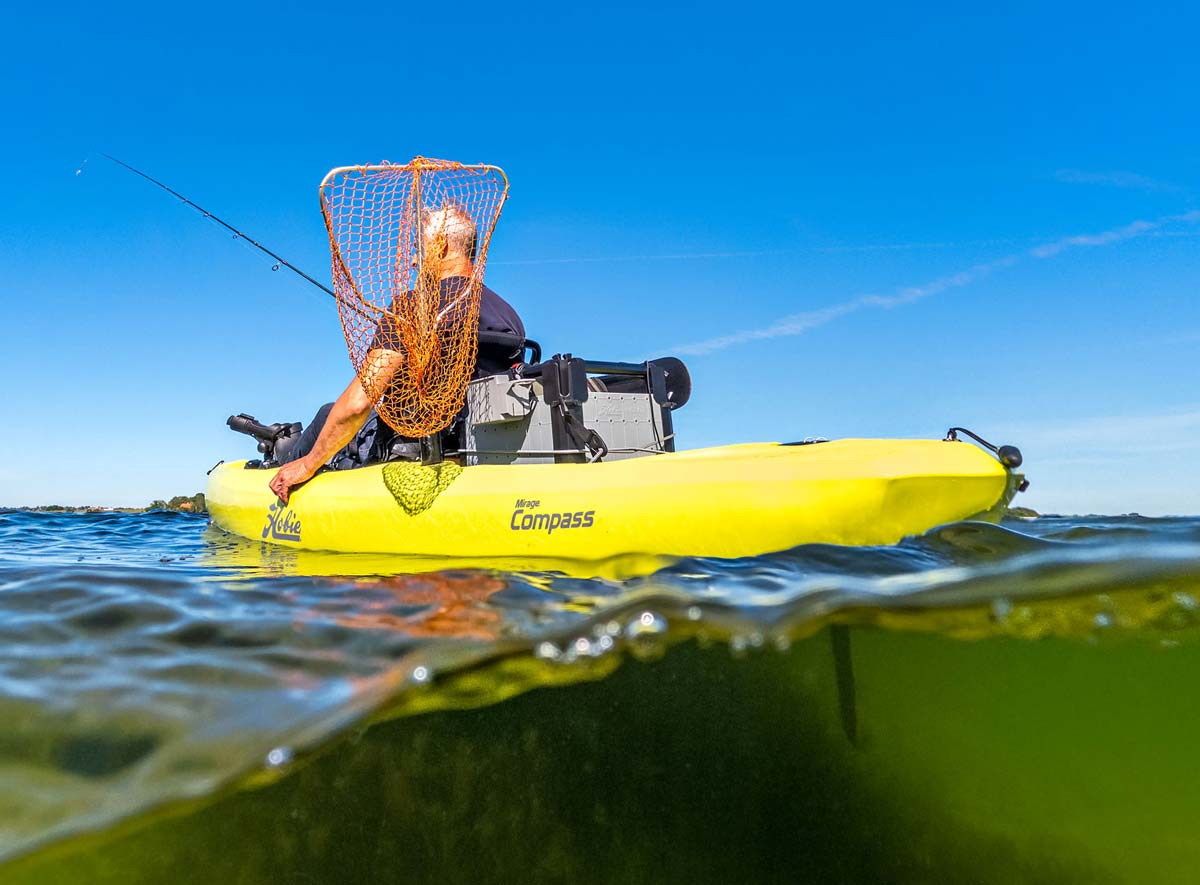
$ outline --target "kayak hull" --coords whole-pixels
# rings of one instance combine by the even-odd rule
[[[921,440],[841,440],[807,445],[747,444],[686,451],[606,463],[454,466],[444,473],[414,464],[382,465],[320,474],[293,492],[285,507],[267,487],[273,470],[244,469],[245,461],[222,464],[211,472],[205,499],[215,525],[243,537],[301,549],[469,560],[597,560],[630,555],[740,557],[787,549],[801,544],[888,545],[938,525],[1001,510],[1013,494],[1014,476],[986,452],[968,443]],[[407,486],[424,484],[425,494],[417,504],[395,492],[399,475]]]

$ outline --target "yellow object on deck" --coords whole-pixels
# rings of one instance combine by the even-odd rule
[[[461,470],[393,464],[320,474],[295,491],[285,507],[267,487],[274,470],[244,469],[244,462],[224,463],[211,473],[205,498],[217,526],[247,538],[304,549],[482,562],[598,560],[635,555],[739,557],[787,549],[801,544],[888,545],[941,524],[998,512],[1013,495],[1015,476],[985,451],[965,442],[918,440],[841,440],[804,445],[742,444],[596,463],[465,466]],[[421,489],[419,508],[406,498]]]

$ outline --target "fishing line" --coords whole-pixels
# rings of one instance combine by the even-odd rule
[[[270,257],[274,262],[272,269],[277,271],[281,266],[287,268],[308,282],[337,300],[337,296],[334,291],[297,267],[278,254],[216,215],[210,212],[160,181],[132,166],[102,151],[100,155],[141,177],[167,192],[198,212],[205,218],[221,226],[233,234],[234,239],[242,240]],[[91,156],[90,154],[76,171],[76,175],[80,175]]]

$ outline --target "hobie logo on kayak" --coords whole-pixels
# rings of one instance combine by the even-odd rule
[[[541,506],[538,500],[517,499],[510,523],[510,528],[515,531],[544,531],[549,534],[556,530],[567,529],[589,528],[593,527],[595,511],[551,512],[532,512]]]
[[[278,501],[269,507],[267,515],[267,524],[264,528],[262,534],[263,539],[271,538],[276,540],[301,541],[301,519],[285,505]]]

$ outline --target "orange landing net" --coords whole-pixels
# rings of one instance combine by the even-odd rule
[[[330,172],[319,187],[320,201],[329,236],[332,258],[332,277],[344,334],[354,369],[381,418],[401,435],[418,438],[446,428],[462,408],[476,359],[480,296],[489,241],[508,193],[508,180],[500,168],[417,157],[407,164],[343,167]]]

